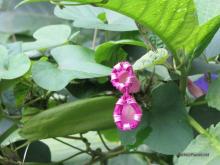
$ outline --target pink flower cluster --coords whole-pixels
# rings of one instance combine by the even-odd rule
[[[140,89],[140,83],[135,74],[133,70],[131,65],[127,62],[120,62],[114,66],[111,75],[111,82],[114,87],[119,90],[123,94],[119,100],[118,100],[114,109],[113,117],[117,127],[121,130],[124,131],[135,129],[139,124],[141,120],[142,115],[142,111],[140,106],[137,103],[133,96],[130,95],[130,93],[135,93],[139,91]]]

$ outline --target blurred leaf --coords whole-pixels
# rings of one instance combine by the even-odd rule
[[[200,24],[202,24],[214,17],[218,15],[220,15],[220,5],[219,0],[211,0],[213,1],[207,0],[195,0],[195,3],[197,8],[197,12]],[[219,45],[220,39],[220,30],[217,31],[219,32],[217,32],[207,48],[206,48],[205,52],[208,57],[213,57],[218,55],[219,53],[220,55],[220,49]]]
[[[0,8],[0,32],[11,33],[32,32],[41,27],[44,26],[52,24],[56,24],[64,22],[60,19],[54,16],[53,13],[53,5],[46,3],[30,4],[22,6],[16,9],[15,10],[15,6],[22,0],[3,0],[2,6]]]
[[[144,142],[153,150],[160,153],[167,154],[176,154],[184,150],[187,145],[189,144],[193,137],[193,132],[187,121],[185,107],[180,94],[177,86],[173,83],[169,83],[162,85],[155,89],[152,94],[152,109],[150,117],[149,116],[150,122],[150,126],[152,129],[149,136]]]
[[[164,64],[168,58],[169,56],[168,52],[167,50],[163,48],[158,48],[156,52],[152,51],[150,51],[148,52],[139,59],[133,64],[134,70],[141,70],[151,66]]]
[[[217,165],[219,164],[220,156],[220,150],[215,149],[218,148],[219,148],[218,144],[213,143],[213,141],[210,141],[210,139],[203,135],[198,135],[188,146],[183,152],[184,153],[200,154],[205,154],[207,155],[199,156],[181,156],[174,161],[175,163],[175,165],[192,165],[196,164],[203,165]],[[213,135],[213,138],[220,140],[220,124],[217,124],[214,128],[213,124],[208,130],[209,133]]]
[[[108,66],[112,67],[113,66],[117,63],[121,61],[125,60],[127,55],[126,55],[122,53],[123,49],[121,49],[121,46],[126,45],[133,45],[142,47],[146,47],[144,43],[140,41],[132,40],[127,39],[127,40],[112,41],[106,42],[100,45],[96,48],[95,54],[95,58],[96,62],[101,63]]]
[[[44,139],[46,138],[53,137],[70,135],[78,133],[82,133],[88,131],[105,129],[113,127],[114,125],[112,117],[112,110],[116,101],[115,97],[96,97],[98,98],[86,99],[82,100],[64,104],[50,109],[43,112],[35,116],[25,123],[23,128],[21,130],[21,135],[26,138],[30,140]]]
[[[67,42],[71,34],[71,29],[68,25],[64,25],[60,24],[61,25],[51,25],[43,27],[37,30],[33,35],[33,37],[37,40],[34,42],[26,42],[22,44],[22,47],[24,51],[40,49],[43,49],[58,46],[63,44]]]
[[[56,7],[54,12],[56,16],[60,17],[61,18],[74,21],[73,26],[77,27],[93,29],[99,29],[113,31],[130,31],[137,30],[137,28],[133,20],[128,17],[118,13],[106,9],[85,5],[83,6],[67,6],[63,8]]]
[[[96,63],[94,59],[94,52],[90,49],[79,46],[73,45],[65,45],[67,46],[62,46],[54,49],[50,52],[55,60],[58,64],[58,67],[54,64],[47,62],[39,61],[34,64],[32,69],[32,73],[34,81],[41,87],[48,90],[53,91],[57,91],[63,89],[71,80],[75,78],[80,79],[100,77],[103,77],[109,75],[111,71],[111,68]]]
[[[206,98],[207,101],[209,106],[218,109],[216,110],[220,110],[220,99],[219,101],[220,94],[220,85],[219,87],[220,82],[220,78],[216,79],[218,80],[211,81],[213,82],[209,85],[209,88]]]
[[[15,55],[9,54],[8,50],[4,47],[0,45],[0,59],[2,59],[0,62],[0,79],[14,79],[19,77],[23,75],[29,70],[31,63],[28,57],[21,52],[20,53]]]

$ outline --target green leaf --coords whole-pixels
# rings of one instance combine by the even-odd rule
[[[9,51],[4,47],[0,45],[0,60],[1,58],[0,65],[0,79],[14,79],[20,77],[26,73],[29,70],[31,63],[28,57],[21,52],[15,55],[9,54]]]
[[[94,59],[94,51],[90,49],[79,46],[73,45],[66,45],[54,49],[53,48],[51,52],[52,56],[58,64],[58,66],[54,64],[44,61],[39,61],[34,64],[32,68],[32,73],[34,81],[41,87],[48,90],[53,91],[57,91],[62,89],[73,79],[80,79],[100,77],[106,76],[110,74],[111,70],[111,68],[96,63]]]
[[[64,8],[56,7],[54,12],[56,16],[60,17],[61,18],[74,21],[73,26],[78,27],[92,29],[97,29],[113,31],[130,31],[137,30],[137,28],[133,20],[121,14],[105,9],[86,5],[84,6],[67,6]]]
[[[53,137],[70,135],[78,133],[82,133],[88,131],[94,130],[98,130],[110,128],[114,126],[114,123],[112,117],[112,111],[114,107],[116,100],[114,97],[99,97],[95,98],[87,99],[64,104],[47,110],[35,116],[25,123],[23,127],[20,132],[22,136],[30,140],[44,139],[46,138]]]
[[[156,52],[152,51],[150,51],[148,52],[135,62],[133,65],[134,70],[141,70],[151,66],[164,64],[168,58],[169,57],[168,52],[167,50],[163,48],[158,48]]]
[[[133,45],[142,47],[146,47],[144,43],[140,41],[132,40],[127,39],[127,40],[112,41],[106,42],[100,45],[96,48],[95,54],[95,58],[96,62],[101,63],[108,66],[112,66],[121,61],[125,60],[126,56],[123,54],[122,54],[120,50],[124,50],[120,48],[122,47],[120,46],[127,45]]]
[[[22,0],[3,0],[2,6],[0,6],[0,32],[12,33],[16,33],[27,32],[32,33],[37,29],[43,26],[54,24],[59,24],[64,22],[64,21],[58,18],[53,15],[53,9],[54,9],[53,5],[52,5],[48,3],[28,4],[15,9],[15,6]]]
[[[186,110],[177,86],[173,83],[169,83],[162,85],[155,89],[152,94],[152,109],[150,117],[149,116],[150,122],[150,126],[152,129],[149,136],[144,142],[153,150],[157,152],[170,155],[178,153],[184,150],[187,145],[189,144],[193,137],[193,133],[191,128],[187,122]]]
[[[209,106],[218,109],[216,110],[220,110],[220,103],[219,99],[220,95],[220,85],[219,87],[220,82],[220,78],[219,78],[216,80],[212,81],[212,82],[209,86],[208,92],[206,98],[207,101]]]
[[[39,29],[33,34],[33,37],[37,40],[34,42],[27,42],[22,44],[22,47],[24,51],[40,49],[43,49],[58,46],[63,44],[67,42],[71,34],[71,28],[67,25],[48,25],[50,26],[46,26]]]
[[[188,146],[183,152],[184,153],[201,154],[205,154],[207,155],[199,156],[181,156],[174,161],[175,165],[189,165],[193,164],[206,165],[217,165],[219,164],[220,156],[220,151],[216,150],[216,147],[220,147],[220,146],[218,146],[212,142],[206,136],[202,135],[198,135]],[[216,139],[220,140],[220,123],[215,126],[214,128],[213,124],[208,130],[209,133],[213,135]]]

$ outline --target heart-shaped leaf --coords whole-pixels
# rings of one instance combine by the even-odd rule
[[[94,51],[90,49],[79,46],[73,45],[66,45],[56,48],[52,49],[51,53],[53,58],[54,58],[58,65],[58,66],[49,62],[41,61],[36,62],[33,66],[32,71],[33,78],[36,83],[43,88],[51,91],[55,91],[63,89],[72,79],[80,79],[100,77],[106,76],[110,74],[111,70],[111,68],[109,68],[100,64],[96,63],[94,59]]]

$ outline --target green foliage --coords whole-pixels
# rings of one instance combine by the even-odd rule
[[[220,107],[219,100],[219,79],[212,81],[210,76],[201,83],[193,83],[199,76],[220,72],[218,44],[218,33],[220,25],[219,5],[217,0],[210,1],[204,0],[153,0],[30,0],[0,0],[0,54],[0,164],[34,164],[38,165],[51,164],[76,165],[93,164],[140,164],[189,165],[193,164],[210,165],[218,165],[220,161],[219,112]],[[110,81],[110,74],[113,66],[120,61],[129,61],[132,65],[136,75],[140,82],[140,91],[132,94],[142,109],[143,113],[141,122],[136,129],[129,131],[121,131],[116,129],[112,115],[116,101],[122,95],[112,85]],[[193,155],[208,152],[208,157]],[[208,92],[202,91],[202,87],[209,87]],[[199,98],[197,96],[198,92],[205,94]],[[200,135],[193,134],[193,127]],[[29,2],[41,2],[34,4],[23,4]],[[192,156],[181,156],[190,152]],[[16,3],[20,3],[18,8],[14,9]],[[56,5],[54,11],[52,4]],[[71,28],[69,22],[73,22]]]

